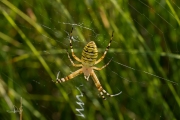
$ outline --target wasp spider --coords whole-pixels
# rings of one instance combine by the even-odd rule
[[[73,49],[72,43],[73,37],[72,35],[73,27],[70,33],[70,46],[72,55],[74,58],[76,60],[82,64],[74,64],[73,60],[70,57],[68,52],[67,50],[68,57],[70,61],[74,67],[81,67],[80,69],[63,78],[59,79],[57,76],[56,83],[59,83],[67,81],[83,73],[86,80],[88,81],[89,77],[90,76],[91,76],[99,92],[103,99],[106,99],[104,95],[104,94],[111,97],[121,94],[121,92],[117,94],[113,95],[110,94],[104,90],[97,77],[94,71],[95,70],[100,70],[104,68],[109,64],[111,60],[105,65],[100,68],[94,67],[94,65],[99,63],[99,62],[103,60],[109,48],[112,41],[113,36],[113,32],[110,41],[102,57],[101,57],[97,60],[96,60],[98,56],[98,52],[97,47],[94,41],[90,41],[84,48],[83,50],[81,59],[80,59],[74,54]]]

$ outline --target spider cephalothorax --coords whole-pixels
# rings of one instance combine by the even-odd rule
[[[102,61],[106,54],[109,48],[112,41],[113,36],[113,32],[110,41],[103,55],[97,61],[98,53],[97,47],[94,41],[90,41],[84,48],[83,50],[81,59],[80,59],[74,54],[73,49],[72,42],[73,38],[72,35],[73,27],[70,34],[70,46],[72,55],[77,61],[81,63],[82,64],[74,64],[74,63],[70,57],[68,51],[67,53],[69,58],[71,62],[74,67],[82,67],[76,71],[72,73],[66,77],[60,79],[58,78],[56,79],[56,83],[59,83],[67,81],[79,75],[80,74],[84,73],[84,76],[87,81],[89,78],[89,76],[91,76],[99,92],[103,99],[105,99],[104,93],[105,95],[112,97],[121,94],[121,92],[115,95],[111,95],[104,90],[101,85],[94,71],[95,70],[100,70],[104,68],[109,64],[111,60],[105,65],[100,68],[95,67],[94,65],[95,65],[101,61]]]

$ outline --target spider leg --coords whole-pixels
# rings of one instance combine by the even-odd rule
[[[97,77],[93,70],[92,69],[91,76],[97,88],[100,93],[100,94],[105,101],[106,99],[104,95],[104,94],[110,97],[113,97],[118,95],[122,93],[121,92],[117,94],[113,95],[109,94],[106,90],[104,90]]]
[[[82,64],[74,64],[74,63],[69,54],[67,50],[66,50],[68,57],[71,63],[74,67],[82,67]]]
[[[75,59],[80,62],[82,61],[74,54],[73,49],[72,43],[73,39],[72,33],[73,29],[73,26],[72,29],[70,33],[70,47],[72,55],[74,58]]]
[[[94,67],[92,68],[99,71],[100,70],[101,70],[107,66],[109,66],[107,65],[111,62],[112,58],[111,58],[109,62],[100,68],[96,67]]]
[[[58,77],[55,82],[58,83],[64,82],[69,80],[81,74],[82,74],[82,68],[80,68],[80,69],[76,71],[65,77],[60,79]]]
[[[100,56],[102,57],[98,59],[95,63],[96,64],[97,64],[101,61],[102,61],[106,54],[109,49],[110,46],[113,38],[113,34],[114,32],[113,30],[112,35],[110,41],[107,47],[106,48],[105,52],[104,52],[103,56]]]

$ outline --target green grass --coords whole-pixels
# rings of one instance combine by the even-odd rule
[[[180,4],[177,0],[175,1],[168,0],[159,2],[155,0],[141,1],[114,0],[106,1],[101,0],[93,1],[87,0],[83,1],[49,0],[26,0],[28,1],[17,0],[12,2],[5,0],[1,0],[0,3],[0,49],[1,47],[0,56],[0,118],[4,120],[15,120],[19,119],[19,113],[10,113],[6,110],[13,110],[13,105],[20,107],[20,98],[22,97],[23,112],[22,115],[24,120],[40,119],[47,120],[51,119],[56,120],[63,119],[84,119],[77,116],[76,108],[80,108],[76,103],[76,95],[81,93],[75,88],[83,84],[80,88],[83,93],[82,101],[85,103],[83,113],[87,119],[95,119],[100,120],[104,119],[113,120],[126,120],[130,119],[143,120],[160,120],[171,120],[180,119],[179,113],[180,105],[180,91],[179,87],[180,71],[179,39],[180,33],[180,25],[179,10]],[[84,79],[83,75],[79,76],[68,82],[58,85],[52,82],[56,77],[59,70],[61,78],[78,69],[71,66],[66,53],[66,49],[70,49],[69,46],[68,34],[73,26],[74,26],[73,36],[78,40],[73,42],[75,54],[80,57],[82,49],[90,40],[95,41],[99,49],[99,56],[101,56],[107,45],[111,36],[112,31],[114,31],[114,36],[113,41],[105,59],[101,63],[97,65],[99,67],[107,63],[113,57],[112,61],[106,68],[101,71],[97,71],[96,73],[103,87],[110,93],[117,93],[122,90],[122,95],[107,99],[105,102],[98,96],[98,92],[92,80],[88,82]]]

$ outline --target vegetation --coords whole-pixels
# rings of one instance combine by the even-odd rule
[[[180,91],[179,86],[180,74],[180,41],[179,43],[180,29],[180,2],[177,0],[149,0],[145,1],[137,0],[111,0],[107,1],[101,0],[74,0],[69,1],[65,0],[13,0],[9,1],[5,0],[0,0],[0,49],[0,118],[3,120],[14,120],[21,119],[18,113],[7,112],[13,110],[15,106],[20,107],[21,115],[23,120],[31,120],[35,119],[42,120],[66,120],[76,119],[101,120],[105,119],[110,120],[126,120],[130,119],[143,120],[171,120],[180,119],[179,113],[180,107]],[[57,73],[60,71],[59,78],[64,77],[77,69],[72,66],[66,53],[66,48],[70,52],[68,35],[73,25],[75,29],[73,32],[74,39],[73,44],[75,54],[79,57],[84,46],[91,40],[95,41],[99,49],[99,56],[102,55],[110,39],[112,31],[114,31],[113,41],[109,50],[103,62],[99,63],[97,67],[103,66],[112,58],[111,62],[105,69],[95,72],[102,85],[109,93],[114,94],[122,91],[121,95],[104,100],[97,94],[99,94],[92,80],[85,81],[83,74],[63,84],[56,84],[51,80],[56,80]],[[78,116],[77,109],[81,107],[75,102],[78,102],[77,95],[81,95],[80,89],[84,96],[78,97],[84,103],[82,113],[85,117]],[[22,96],[22,104],[20,101]]]

